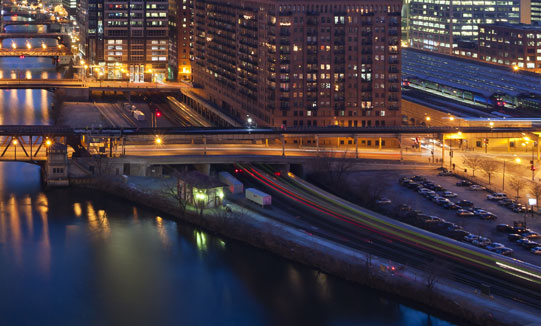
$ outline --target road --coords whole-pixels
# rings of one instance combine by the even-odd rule
[[[364,249],[369,248],[370,252],[389,259],[420,268],[427,268],[441,264],[447,267],[446,272],[453,279],[477,288],[484,284],[489,284],[494,294],[528,304],[537,309],[541,308],[541,269],[506,257],[482,251],[475,247],[442,237],[393,220],[354,205],[321,190],[291,175],[277,175],[271,170],[266,171],[252,166],[243,166],[244,172],[279,199],[304,208],[305,213],[303,217],[318,227],[317,234],[356,248]]]

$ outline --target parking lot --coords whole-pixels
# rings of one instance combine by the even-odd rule
[[[510,209],[499,205],[497,201],[492,201],[487,199],[489,192],[482,190],[472,190],[468,187],[460,187],[455,184],[461,180],[454,176],[438,176],[439,170],[424,170],[406,171],[402,170],[368,171],[356,172],[356,177],[363,178],[376,178],[385,184],[384,196],[392,201],[391,209],[398,210],[398,206],[402,204],[408,205],[412,211],[427,217],[435,216],[445,220],[447,225],[455,224],[463,228],[467,232],[488,238],[494,243],[500,243],[513,250],[512,257],[541,266],[541,255],[535,255],[527,249],[508,239],[508,233],[495,230],[498,224],[508,224],[512,226],[514,221],[525,221],[525,213],[515,213]],[[398,179],[405,178],[411,178],[415,176],[421,176],[450,192],[456,193],[457,197],[447,198],[454,203],[463,200],[467,200],[473,202],[473,208],[480,208],[491,213],[496,216],[496,220],[484,219],[478,216],[457,216],[457,209],[447,209],[424,196],[416,190],[400,184]],[[537,232],[541,234],[541,216],[537,215],[532,218],[529,213],[526,218],[527,228]],[[541,244],[541,238],[532,238],[531,240]],[[437,194],[444,194],[440,189]],[[483,216],[490,216],[489,213]]]

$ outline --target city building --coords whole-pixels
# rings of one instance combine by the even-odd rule
[[[77,9],[77,5],[78,1],[76,0],[63,0],[61,1],[63,6],[71,17],[74,17],[76,14]]]
[[[330,2],[326,0],[241,0],[236,1],[194,0],[193,13],[194,21],[193,60],[192,64],[194,85],[202,88],[209,101],[241,122],[280,127],[324,127],[331,126],[354,127],[389,126],[401,124],[400,103],[400,68],[401,0],[339,0]]]
[[[512,24],[498,23],[500,24],[480,25],[479,30],[478,56],[479,60],[500,65],[504,65],[515,69],[526,70],[534,72],[541,73],[541,24]]]
[[[191,5],[192,0],[176,0],[170,1],[169,18],[169,65],[168,80],[191,80],[191,65],[190,58],[191,36],[192,21],[191,14]]]
[[[87,74],[97,79],[128,80],[135,82],[165,80],[168,75],[168,49],[169,37],[168,16],[169,2],[165,0],[134,0],[128,1],[100,0],[83,0],[79,9],[78,22],[81,32],[80,38],[89,66]]]
[[[531,23],[537,23],[541,22],[541,0],[529,0],[531,1],[530,5],[531,15]]]
[[[529,23],[531,18],[530,11],[530,0],[510,0],[504,1],[482,0],[473,1],[453,0],[409,0],[409,22],[405,25],[409,26],[409,45],[414,48],[442,53],[451,54],[454,48],[461,46],[468,48],[467,43],[476,43],[480,24],[489,24],[498,22],[521,23]]]

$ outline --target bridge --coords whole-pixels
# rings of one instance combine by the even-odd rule
[[[71,56],[72,54],[70,50],[65,47],[49,47],[47,48],[14,48],[16,49],[10,48],[0,48],[0,57],[51,57],[56,58],[64,56]]]
[[[24,79],[26,78],[8,79],[0,79],[0,89],[22,89],[26,88],[35,89],[72,88],[77,88],[88,89],[88,91],[103,91],[126,92],[139,92],[143,91],[162,92],[166,93],[171,92],[177,92],[183,86],[179,85],[169,84],[149,83],[151,82],[139,83],[120,81],[90,81],[78,79]]]
[[[47,38],[56,39],[60,41],[64,40],[65,41],[67,37],[68,39],[70,35],[63,33],[0,33],[0,40],[6,39],[17,38],[29,39],[36,38]]]

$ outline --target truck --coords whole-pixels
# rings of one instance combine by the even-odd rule
[[[268,206],[270,206],[272,202],[272,196],[254,188],[247,188],[245,191],[245,198],[253,202],[258,204],[263,207]]]
[[[145,114],[139,110],[134,110],[132,113],[133,117],[137,120],[140,121],[144,121],[145,119]]]
[[[222,171],[224,172],[219,172],[218,176],[220,181],[228,186],[229,191],[233,194],[242,194],[244,189],[243,183],[241,182],[228,172]]]

